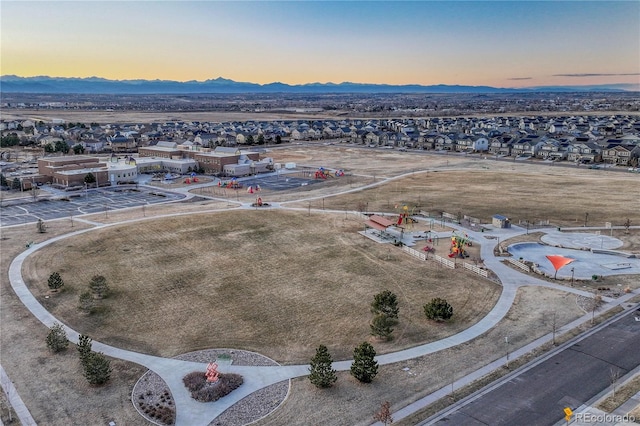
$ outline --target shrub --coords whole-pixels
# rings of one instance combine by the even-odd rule
[[[88,314],[92,314],[95,310],[96,304],[94,299],[92,295],[89,291],[85,291],[79,295],[78,304],[78,309]]]
[[[103,385],[110,379],[110,375],[112,371],[110,367],[110,362],[102,353],[90,352],[85,358],[83,364],[84,371],[83,374],[89,383],[93,385]]]
[[[188,374],[183,378],[183,382],[187,388],[191,391],[191,397],[200,402],[213,402],[225,396],[242,385],[243,381],[242,376],[235,374],[220,374],[218,381],[214,384],[208,383],[204,372],[193,372]]]
[[[430,302],[424,305],[424,312],[427,318],[432,320],[441,321],[447,320],[451,318],[453,314],[453,309],[451,305],[444,299],[438,298],[433,298]]]
[[[205,373],[201,372],[192,372],[188,374],[183,378],[183,382],[187,389],[192,392],[196,391],[201,388],[206,384],[206,377]]]
[[[77,348],[79,355],[80,360],[83,365],[88,358],[91,352],[92,343],[92,339],[85,335],[80,334]]]
[[[91,291],[97,299],[101,299],[107,296],[109,291],[109,288],[105,277],[101,275],[94,275],[89,283],[89,287]]]
[[[62,325],[58,323],[54,323],[49,332],[46,338],[46,343],[48,348],[53,352],[59,352],[67,348],[69,344],[69,341]]]
[[[58,272],[54,272],[49,276],[48,281],[48,287],[53,290],[57,290],[64,286],[64,282]]]

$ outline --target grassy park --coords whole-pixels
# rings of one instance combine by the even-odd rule
[[[347,169],[353,178],[334,178],[330,182],[282,192],[264,190],[261,196],[266,202],[284,202],[301,210],[227,210],[238,202],[256,197],[245,192],[229,197],[91,215],[87,219],[105,223],[131,219],[140,221],[111,227],[56,242],[28,257],[22,273],[32,292],[48,310],[71,327],[97,340],[127,349],[169,357],[194,350],[225,347],[253,350],[286,364],[307,363],[319,344],[326,344],[335,360],[350,359],[354,345],[369,339],[381,354],[444,338],[474,324],[492,308],[500,293],[500,285],[459,269],[451,270],[407,256],[391,245],[380,245],[358,234],[363,220],[345,211],[360,210],[398,213],[396,206],[405,204],[430,212],[457,212],[488,221],[495,212],[511,217],[514,222],[548,220],[555,226],[583,226],[587,212],[589,225],[621,224],[629,217],[634,225],[640,222],[629,192],[637,182],[637,175],[463,158],[372,152],[336,147],[337,153],[316,147],[273,151],[274,160]],[[307,424],[326,424],[331,415],[346,419],[349,424],[365,424],[383,399],[401,407],[504,354],[504,335],[508,333],[515,348],[550,331],[549,314],[556,312],[559,326],[583,314],[572,295],[552,289],[522,288],[509,314],[494,330],[463,345],[398,365],[383,366],[373,385],[365,387],[342,372],[335,388],[322,393],[304,379],[294,379],[291,395],[281,408],[258,424],[263,425],[291,424],[294,419],[304,419]],[[93,424],[115,419],[118,424],[146,424],[129,402],[131,387],[145,370],[133,364],[115,360],[111,383],[96,391],[77,373],[77,356],[70,350],[62,356],[49,354],[43,341],[47,331],[21,304],[7,283],[8,265],[30,240],[37,242],[90,225],[65,219],[49,222],[47,234],[38,234],[34,224],[2,230],[1,328],[2,363],[34,416],[47,424],[69,424],[81,418]],[[400,318],[390,342],[372,341],[369,331],[372,296],[387,288],[399,296]],[[111,292],[90,316],[77,310],[78,297],[95,274],[106,276]],[[454,320],[444,325],[426,321],[421,307],[433,297],[444,297],[454,306]],[[624,243],[623,249],[637,252],[640,248],[638,230],[627,234],[620,230],[615,233]],[[65,280],[64,290],[54,294],[47,289],[47,276],[57,270]],[[361,191],[332,196],[341,190],[351,190],[411,171],[415,173]],[[173,218],[160,217],[168,212],[184,214]],[[48,395],[65,394],[52,403]],[[200,194],[216,197],[216,190]]]

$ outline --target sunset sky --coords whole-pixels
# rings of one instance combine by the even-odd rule
[[[470,1],[376,1],[257,1],[140,1],[68,1],[3,1],[0,5],[1,75],[76,77],[96,76],[111,79],[207,80],[219,77],[257,83],[281,82],[290,84],[340,82],[403,84],[450,84],[519,87],[621,83],[640,84],[640,1]]]

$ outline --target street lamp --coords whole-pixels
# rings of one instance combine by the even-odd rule
[[[506,352],[506,366],[508,370],[509,368],[509,343],[508,336],[505,336]]]
[[[572,267],[571,270],[571,285],[573,288],[574,280],[574,267]]]

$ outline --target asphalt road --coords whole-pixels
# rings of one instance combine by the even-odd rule
[[[481,425],[497,426],[502,425],[516,426],[553,425],[565,418],[563,408],[568,407],[574,410],[611,386],[611,371],[618,371],[620,378],[640,364],[640,323],[632,315],[627,315],[530,369],[514,377],[507,382],[465,405],[453,413],[430,424],[451,426],[456,425],[472,426]]]

